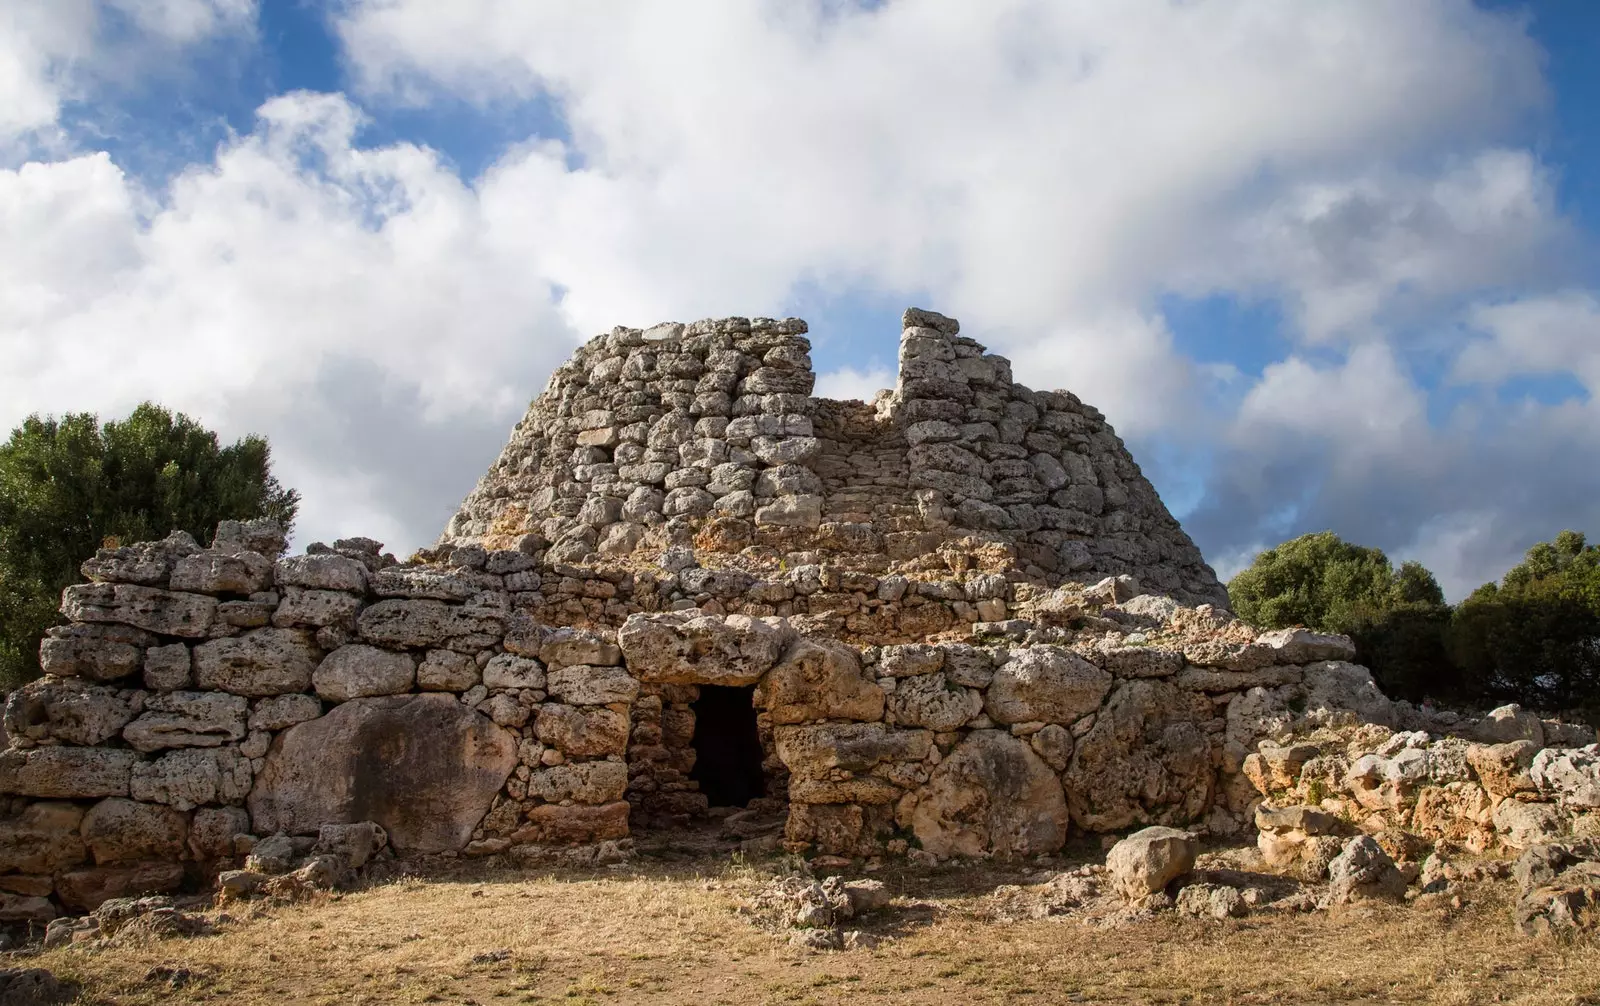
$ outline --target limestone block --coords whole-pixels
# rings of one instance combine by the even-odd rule
[[[250,791],[252,775],[251,763],[234,748],[190,748],[171,751],[151,761],[138,763],[133,769],[129,793],[135,800],[169,805],[179,810],[189,810],[205,804],[238,804]]]
[[[77,804],[45,800],[27,804],[18,813],[0,818],[0,872],[16,871],[27,874],[53,874],[85,862],[88,854],[79,833],[85,809]]]
[[[187,688],[192,685],[192,660],[189,647],[183,642],[151,647],[144,652],[143,679],[146,689],[165,691]]]
[[[202,595],[173,592],[156,588],[121,583],[113,584],[95,583],[69,586],[63,591],[61,613],[73,622],[112,623],[126,625],[162,635],[186,638],[203,638],[214,620],[217,604],[216,598]]]
[[[229,520],[218,522],[211,547],[215,550],[226,552],[254,552],[275,560],[288,547],[282,525],[269,517],[243,521]]]
[[[275,580],[279,587],[292,586],[323,590],[334,590],[362,594],[367,590],[368,576],[366,566],[356,559],[336,554],[322,553],[288,557],[278,560],[275,566]]]
[[[769,503],[755,510],[755,523],[761,527],[788,527],[815,530],[821,523],[823,500],[822,496],[814,494],[779,495]]]
[[[301,629],[263,628],[249,631],[240,636],[213,640],[197,645],[193,652],[195,682],[200,689],[225,691],[244,696],[266,696],[305,691],[311,686],[312,677],[322,654],[308,631]]]
[[[397,566],[380,570],[371,576],[372,593],[382,598],[427,599],[446,601],[467,601],[478,593],[481,589],[466,576],[433,568]]]
[[[1184,658],[1181,651],[1155,646],[1114,646],[1101,649],[1094,656],[1095,662],[1116,677],[1129,678],[1171,677],[1184,668]]]
[[[1174,684],[1183,689],[1217,694],[1227,692],[1242,691],[1257,687],[1271,688],[1300,683],[1304,676],[1299,666],[1275,665],[1248,671],[1235,671],[1193,666],[1185,667],[1174,677]]]
[[[565,627],[555,629],[542,637],[537,655],[544,664],[552,670],[571,665],[615,665],[621,663],[621,651],[617,644],[594,632],[583,629]]]
[[[270,618],[274,626],[286,628],[295,627],[353,626],[357,615],[364,604],[360,596],[336,590],[321,590],[296,587],[285,587],[282,601]]]
[[[173,566],[169,582],[170,590],[222,595],[227,594],[250,594],[271,589],[274,583],[273,562],[264,556],[254,552],[244,551],[233,553],[217,551],[206,551],[179,559]]]
[[[631,614],[618,633],[618,643],[630,674],[647,683],[697,683],[735,686],[753,684],[774,665],[795,635],[786,621],[737,615],[723,617],[683,613]]]
[[[532,689],[545,688],[546,676],[544,668],[539,661],[529,657],[522,657],[503,652],[492,657],[482,669],[482,682],[485,687],[492,689],[528,688]]]
[[[1303,628],[1289,628],[1267,632],[1257,637],[1256,642],[1275,651],[1274,664],[1303,664],[1326,660],[1341,661],[1351,661],[1355,659],[1356,649],[1352,640],[1345,635],[1315,633]]]
[[[600,757],[625,753],[629,732],[629,721],[624,714],[603,706],[573,706],[547,702],[540,710],[534,725],[534,731],[539,741],[568,755],[582,757]]]
[[[405,853],[443,852],[464,847],[517,762],[515,737],[449,696],[437,693],[353,699],[338,705],[323,717],[287,729],[275,741],[248,801],[255,832],[306,833],[326,824],[372,821],[383,827],[396,850]]]
[[[1466,758],[1481,785],[1492,796],[1498,798],[1518,793],[1533,793],[1537,788],[1529,772],[1539,748],[1531,739],[1497,744],[1473,744],[1466,749]]]
[[[1600,809],[1600,744],[1591,744],[1585,747],[1564,749],[1550,748],[1539,751],[1532,760],[1529,775],[1541,793],[1558,801],[1561,806],[1576,809]]]
[[[165,748],[194,747],[214,747],[240,740],[245,734],[248,701],[244,696],[215,692],[176,691],[150,696],[145,705],[145,711],[123,729],[123,737],[134,749],[146,753]]]
[[[894,677],[906,677],[930,674],[942,669],[946,653],[940,646],[925,644],[897,644],[882,646],[877,667],[880,675]]]
[[[0,752],[0,793],[34,797],[79,799],[128,795],[131,775],[138,758],[136,752],[120,749],[81,747],[44,747],[26,750],[12,749]]]
[[[815,719],[880,720],[885,706],[885,693],[881,687],[864,677],[857,652],[847,645],[803,636],[792,643],[780,662],[768,673],[757,689],[756,702],[767,710],[774,724],[799,723]]]
[[[99,682],[115,681],[136,672],[140,666],[142,646],[153,638],[140,630],[122,626],[76,625],[64,627],[53,627],[40,643],[39,657],[44,674],[60,677],[80,677]]]
[[[942,672],[898,679],[895,690],[887,696],[887,712],[897,724],[926,728],[935,731],[950,731],[959,729],[983,711],[983,697],[979,691],[950,683]]]
[[[916,792],[910,824],[923,849],[939,857],[993,855],[1002,859],[1053,853],[1065,843],[1069,815],[1057,775],[1024,741],[997,730],[974,730],[941,761],[926,785]]]
[[[1399,714],[1392,700],[1383,695],[1366,667],[1340,661],[1323,661],[1304,667],[1304,689],[1306,701],[1306,715],[1314,721],[1325,721],[1333,714],[1344,712],[1352,713],[1358,721],[1393,727],[1399,724]]]
[[[91,911],[110,899],[174,891],[181,885],[184,874],[183,863],[170,861],[146,861],[126,864],[92,867],[70,871],[59,876],[56,888],[58,897],[69,907]]]
[[[1070,723],[1096,710],[1111,687],[1113,679],[1109,674],[1070,651],[1057,646],[1034,646],[1015,652],[1011,659],[997,670],[985,696],[985,712],[998,723],[1046,722]]]
[[[561,845],[584,844],[627,837],[630,804],[623,800],[600,806],[544,804],[528,810],[525,824],[510,837],[515,844]]]
[[[784,766],[798,778],[821,779],[843,772],[857,774],[866,773],[883,764],[897,762],[920,762],[927,758],[932,746],[932,732],[919,729],[897,729],[882,723],[825,723],[800,726],[777,726],[773,732],[776,751]]]
[[[1108,853],[1106,863],[1107,872],[1115,889],[1127,899],[1135,901],[1165,889],[1170,882],[1192,871],[1198,851],[1198,838],[1192,833],[1167,827],[1156,826],[1142,829],[1116,843]]]
[[[1055,771],[1064,771],[1068,766],[1073,748],[1073,739],[1069,730],[1059,724],[1047,724],[1029,738],[1030,747]]]
[[[410,691],[415,681],[417,664],[415,657],[363,644],[348,644],[329,653],[316,668],[312,678],[312,683],[318,696],[333,703],[360,697],[397,694]]]
[[[1493,813],[1493,826],[1506,846],[1516,849],[1524,849],[1559,838],[1566,829],[1566,823],[1555,804],[1524,802],[1511,797],[1498,802]]]
[[[628,770],[624,762],[602,761],[568,763],[533,771],[528,779],[528,795],[552,803],[559,803],[566,800],[593,805],[610,803],[622,799],[627,788]]]
[[[1537,716],[1513,703],[1494,709],[1479,723],[1475,732],[1475,739],[1489,744],[1504,743],[1519,740],[1530,740],[1538,747],[1543,747],[1545,743],[1543,724]]]
[[[640,684],[621,667],[580,665],[561,666],[549,673],[546,687],[552,697],[570,705],[605,705],[613,703],[632,703],[638,694]]]
[[[250,827],[249,814],[241,807],[201,807],[194,811],[188,834],[188,849],[194,858],[203,862],[229,857],[234,854],[234,836],[249,833]]]
[[[1074,823],[1090,831],[1113,831],[1138,823],[1176,825],[1198,820],[1210,806],[1213,783],[1212,744],[1204,726],[1213,716],[1211,702],[1202,695],[1184,691],[1161,679],[1141,679],[1118,684],[1096,715],[1093,726],[1077,740],[1071,762],[1063,778]]]
[[[111,688],[89,684],[79,678],[44,677],[24,684],[11,693],[5,703],[4,726],[9,737],[38,741],[55,741],[84,746],[97,745],[117,735],[136,713],[128,695]]]
[[[248,720],[248,728],[253,731],[275,731],[322,716],[322,705],[316,696],[303,694],[285,694],[256,700]]]
[[[502,617],[482,609],[457,608],[435,600],[388,599],[377,602],[367,607],[358,618],[358,630],[363,638],[377,645],[399,649],[415,649],[446,646],[453,641],[471,640],[484,636],[497,638],[505,631]]]
[[[481,682],[481,671],[475,658],[469,655],[446,650],[433,649],[428,651],[418,666],[416,676],[418,688],[424,691],[464,692]]]
[[[111,549],[98,549],[94,557],[81,564],[80,569],[83,576],[94,581],[164,587],[174,566],[181,558],[199,552],[199,546],[189,534],[178,530],[159,542],[138,543]]]
[[[144,803],[113,796],[96,803],[83,817],[81,832],[84,843],[99,865],[150,859],[179,859],[183,856],[189,829],[188,815],[166,806]]]
[[[1373,837],[1362,835],[1349,839],[1341,853],[1330,862],[1328,871],[1330,879],[1329,901],[1334,904],[1371,899],[1397,900],[1405,895],[1406,883],[1393,861]]]

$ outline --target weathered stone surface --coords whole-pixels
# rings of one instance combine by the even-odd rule
[[[519,844],[580,844],[627,837],[630,806],[625,800],[599,806],[546,804],[532,808],[526,813],[526,824],[511,835],[512,842]]]
[[[24,896],[0,892],[0,922],[20,922],[45,923],[55,918],[57,913],[55,907],[45,896]],[[26,999],[10,998],[6,990],[7,979],[15,972],[0,970],[0,1006],[10,1006],[15,1003],[31,1006],[51,1000],[31,996]],[[65,1002],[74,997],[68,996],[53,1001]]]
[[[1558,801],[1561,806],[1576,809],[1600,809],[1600,744],[1591,744],[1582,748],[1557,749],[1549,748],[1539,751],[1532,760],[1529,776],[1541,793]]]
[[[540,710],[534,724],[534,731],[540,742],[574,756],[597,757],[625,753],[630,723],[624,714],[602,706],[573,706],[547,702]]]
[[[1192,833],[1167,827],[1155,826],[1145,828],[1116,843],[1108,853],[1106,861],[1107,872],[1115,889],[1129,900],[1138,900],[1165,889],[1170,882],[1193,870],[1199,847],[1197,837]]]
[[[61,613],[74,622],[123,624],[162,635],[186,638],[201,638],[205,636],[215,617],[217,601],[212,597],[121,583],[113,584],[96,583],[69,586],[63,591]]]
[[[1373,837],[1362,835],[1349,840],[1341,853],[1330,862],[1328,871],[1330,880],[1329,901],[1334,904],[1371,899],[1399,900],[1405,894],[1406,883],[1393,861]]]
[[[365,566],[359,560],[336,554],[321,553],[289,557],[278,560],[275,569],[276,582],[281,587],[295,587],[363,593],[367,588],[368,574]]]
[[[481,682],[481,671],[475,658],[470,655],[447,650],[429,650],[417,667],[417,687],[424,691],[439,691],[464,692]]]
[[[248,812],[242,807],[201,807],[194,811],[188,834],[188,849],[194,858],[203,862],[232,856],[234,852],[234,836],[250,833],[250,822]]]
[[[1116,831],[1137,823],[1176,825],[1197,820],[1210,805],[1213,772],[1210,740],[1202,726],[1212,715],[1210,702],[1203,696],[1181,690],[1163,679],[1144,679],[1119,684],[1097,716],[1093,727],[1078,740],[1063,782],[1074,823],[1090,831]]]
[[[788,624],[780,619],[760,619],[737,615],[725,617],[679,613],[630,615],[618,633],[618,643],[631,674],[648,683],[691,683],[725,685],[751,685],[775,665],[794,636]]]
[[[171,590],[220,595],[233,594],[245,595],[271,589],[274,579],[272,561],[260,554],[247,551],[235,552],[207,551],[179,559],[172,568],[169,585]]]
[[[358,631],[364,639],[378,645],[395,648],[420,648],[445,646],[454,640],[483,636],[498,637],[504,627],[500,617],[482,609],[471,609],[451,606],[437,600],[407,600],[389,599],[370,605],[357,618]]]
[[[312,684],[318,696],[333,703],[361,697],[398,694],[410,691],[416,679],[416,661],[413,656],[362,644],[348,644],[333,651],[323,658],[312,676]]]
[[[285,589],[282,601],[272,613],[270,621],[274,626],[320,628],[326,626],[352,627],[363,604],[361,596],[339,591],[290,587]]]
[[[1505,797],[1517,793],[1531,793],[1537,789],[1529,770],[1539,749],[1530,739],[1493,745],[1473,744],[1466,749],[1467,760],[1480,783],[1492,797]]]
[[[1289,628],[1267,632],[1259,636],[1256,642],[1273,650],[1276,655],[1272,663],[1282,665],[1304,664],[1319,661],[1353,661],[1356,655],[1356,647],[1348,636],[1333,634],[1319,634],[1303,628]]]
[[[479,588],[469,579],[456,573],[424,568],[394,567],[378,571],[372,577],[372,593],[383,598],[427,599],[447,601],[466,601],[479,592]]]
[[[0,752],[0,793],[49,798],[90,798],[128,795],[130,778],[139,755],[132,751],[107,748],[73,747],[43,747],[27,750],[12,749]]]
[[[145,651],[143,665],[143,682],[147,689],[166,691],[189,688],[193,684],[191,652],[186,644],[177,643],[151,647]]]
[[[937,856],[974,856],[990,853],[1002,858],[1052,853],[1061,847],[1067,835],[1068,813],[1058,776],[1021,740],[996,730],[977,730],[966,736],[938,766],[926,786],[914,793],[915,804],[909,822],[923,849]]]
[[[301,694],[287,694],[256,700],[248,720],[248,728],[253,731],[275,731],[316,718],[322,714],[322,705],[316,696]]]
[[[1048,722],[1071,723],[1096,710],[1111,687],[1113,679],[1109,674],[1068,650],[1053,646],[1034,646],[1021,651],[997,670],[985,696],[985,712],[998,723]]]
[[[94,804],[83,817],[81,831],[84,843],[99,865],[145,860],[180,859],[183,855],[189,828],[189,816],[166,806],[144,803],[113,796]]]
[[[1525,802],[1510,797],[1496,805],[1493,814],[1493,826],[1505,845],[1515,849],[1521,849],[1550,842],[1560,837],[1565,832],[1565,822],[1555,806],[1551,804]]]
[[[276,738],[248,801],[257,834],[281,830],[294,834],[312,833],[323,824],[372,821],[384,827],[397,851],[412,853],[436,852],[463,848],[517,762],[515,737],[446,694],[355,698],[336,707],[322,717],[290,728]]]
[[[199,552],[199,547],[191,535],[177,530],[163,540],[97,550],[95,556],[81,564],[80,571],[84,577],[97,582],[133,584],[164,587],[174,566],[181,558]]]
[[[44,677],[25,684],[13,691],[5,703],[4,721],[5,731],[10,737],[38,741],[54,740],[74,745],[97,745],[117,735],[136,713],[128,696],[113,689],[89,684],[81,679]]]
[[[803,636],[791,645],[781,660],[762,681],[756,692],[756,704],[767,709],[772,722],[776,724],[798,723],[818,719],[845,719],[871,722],[882,718],[886,698],[881,687],[865,678],[856,649],[843,644]]]
[[[116,681],[140,670],[141,649],[135,642],[107,636],[91,631],[99,626],[73,626],[64,633],[47,635],[40,643],[40,662],[45,674],[60,677],[80,677],[99,682]],[[130,634],[136,637],[144,634],[138,630],[131,630]]]
[[[67,906],[92,911],[107,900],[145,894],[154,894],[174,890],[181,885],[184,874],[183,864],[172,861],[147,861],[135,863],[92,867],[66,872],[58,877],[56,893]]]
[[[123,737],[134,749],[146,753],[165,748],[190,747],[215,747],[242,739],[245,735],[248,701],[244,696],[213,692],[175,692],[152,695],[145,704],[145,711],[123,729]]]
[[[1381,693],[1367,668],[1341,661],[1324,661],[1304,667],[1304,687],[1307,715],[1317,719],[1328,720],[1330,716],[1342,712],[1350,714],[1358,720],[1393,727],[1399,724],[1399,715],[1392,701]]]
[[[1246,690],[1257,687],[1270,688],[1291,684],[1298,684],[1303,680],[1304,672],[1298,667],[1279,665],[1272,665],[1245,671],[1226,670],[1204,667],[1186,667],[1175,677],[1174,682],[1178,687],[1190,690],[1211,693],[1221,693]]]
[[[621,651],[618,645],[593,632],[580,629],[563,627],[554,630],[543,636],[538,655],[540,660],[551,669],[572,665],[615,665],[621,662]]]
[[[881,676],[906,677],[930,674],[943,668],[945,660],[945,650],[937,646],[925,644],[899,644],[882,647],[878,663],[878,672]]]
[[[250,631],[240,636],[213,640],[197,645],[194,650],[194,676],[197,688],[224,691],[245,696],[269,696],[309,690],[321,653],[310,633],[299,629],[263,628]]]
[[[1474,738],[1485,743],[1493,744],[1513,742],[1519,740],[1530,740],[1537,747],[1543,747],[1545,743],[1543,725],[1538,716],[1513,703],[1493,709],[1477,725]]]
[[[913,729],[896,729],[882,723],[827,723],[804,726],[781,726],[774,729],[774,744],[780,760],[796,777],[816,779],[832,776],[838,772],[865,773],[882,764],[896,762],[920,762],[927,758],[933,744],[930,731]]]
[[[334,856],[346,869],[358,869],[365,865],[371,857],[384,849],[388,843],[387,831],[374,822],[364,821],[345,824],[341,823],[325,824],[319,829],[316,844],[312,851],[317,854]]]
[[[546,676],[543,666],[533,658],[516,656],[508,653],[494,655],[482,669],[482,684],[489,689],[537,689],[546,687]]]
[[[562,666],[549,672],[546,687],[552,697],[570,705],[604,705],[612,703],[632,703],[639,693],[639,683],[622,668],[609,666],[593,666],[578,664]]]
[[[197,806],[216,803],[237,805],[251,789],[252,765],[235,747],[219,748],[190,748],[171,751],[149,762],[142,762],[134,766],[129,793],[135,800],[169,805],[179,810],[190,810]]]
[[[534,771],[528,778],[528,794],[553,804],[568,800],[582,804],[599,805],[621,800],[627,787],[628,771],[626,764],[619,761],[589,761],[569,763]]]
[[[936,731],[951,731],[963,726],[983,711],[983,698],[979,691],[951,683],[943,673],[933,673],[898,679],[894,690],[887,695],[887,713],[894,722],[904,726],[923,727]]]
[[[15,871],[28,874],[52,874],[87,861],[87,852],[80,835],[80,828],[84,815],[84,808],[71,802],[37,801],[27,805],[14,815],[0,818],[0,872]]]

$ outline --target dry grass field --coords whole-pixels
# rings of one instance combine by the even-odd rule
[[[1277,1003],[1600,1004],[1600,942],[1522,937],[1511,926],[1504,886],[1468,889],[1462,907],[1379,906],[1300,915],[1262,915],[1222,921],[1166,917],[1116,928],[1095,928],[1069,918],[1002,922],[987,914],[996,885],[1019,882],[1032,871],[981,866],[919,871],[890,868],[876,874],[897,894],[895,902],[860,928],[891,937],[874,949],[820,954],[788,947],[783,936],[757,927],[738,907],[782,869],[782,862],[748,865],[708,856],[670,860],[650,858],[585,873],[517,872],[467,862],[295,904],[238,903],[223,907],[217,935],[106,949],[58,949],[8,966],[42,966],[82,984],[84,1003],[462,1004],[557,1003],[831,1004],[836,1003]]]

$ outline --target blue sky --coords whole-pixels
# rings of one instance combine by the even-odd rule
[[[0,385],[0,420],[14,422],[30,411],[123,410],[147,396],[190,410],[228,433],[267,433],[286,479],[307,493],[301,538],[372,533],[403,549],[430,541],[554,365],[582,338],[612,326],[712,314],[795,314],[810,320],[821,393],[864,395],[892,381],[899,311],[911,302],[952,312],[1035,387],[1067,387],[1106,412],[1220,573],[1288,535],[1324,528],[1429,564],[1457,596],[1564,527],[1599,528],[1600,258],[1600,7],[1577,1],[1360,0],[1320,11],[1259,0],[847,4],[616,5],[600,10],[485,0],[439,5],[417,0],[22,0],[1,31],[0,190],[0,350],[16,362]]]

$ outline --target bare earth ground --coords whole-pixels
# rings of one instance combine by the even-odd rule
[[[210,913],[223,916],[217,935],[101,950],[59,949],[35,956],[11,955],[0,966],[39,966],[83,984],[83,1003],[480,1004],[539,1002],[577,1004],[1088,1003],[1441,1003],[1600,1004],[1600,940],[1521,937],[1509,918],[1509,883],[1467,888],[1461,908],[1385,905],[1299,915],[1263,915],[1219,921],[1165,917],[1115,928],[1095,928],[1066,917],[1006,922],[988,916],[997,885],[1023,882],[1041,867],[961,866],[931,870],[891,867],[874,874],[897,895],[890,907],[859,923],[862,930],[893,937],[874,949],[820,954],[788,947],[785,936],[758,928],[738,907],[790,863],[777,858],[747,865],[727,854],[653,856],[594,871],[519,872],[470,861],[297,904],[236,903]],[[1086,850],[1050,863],[1056,870],[1097,858]]]

